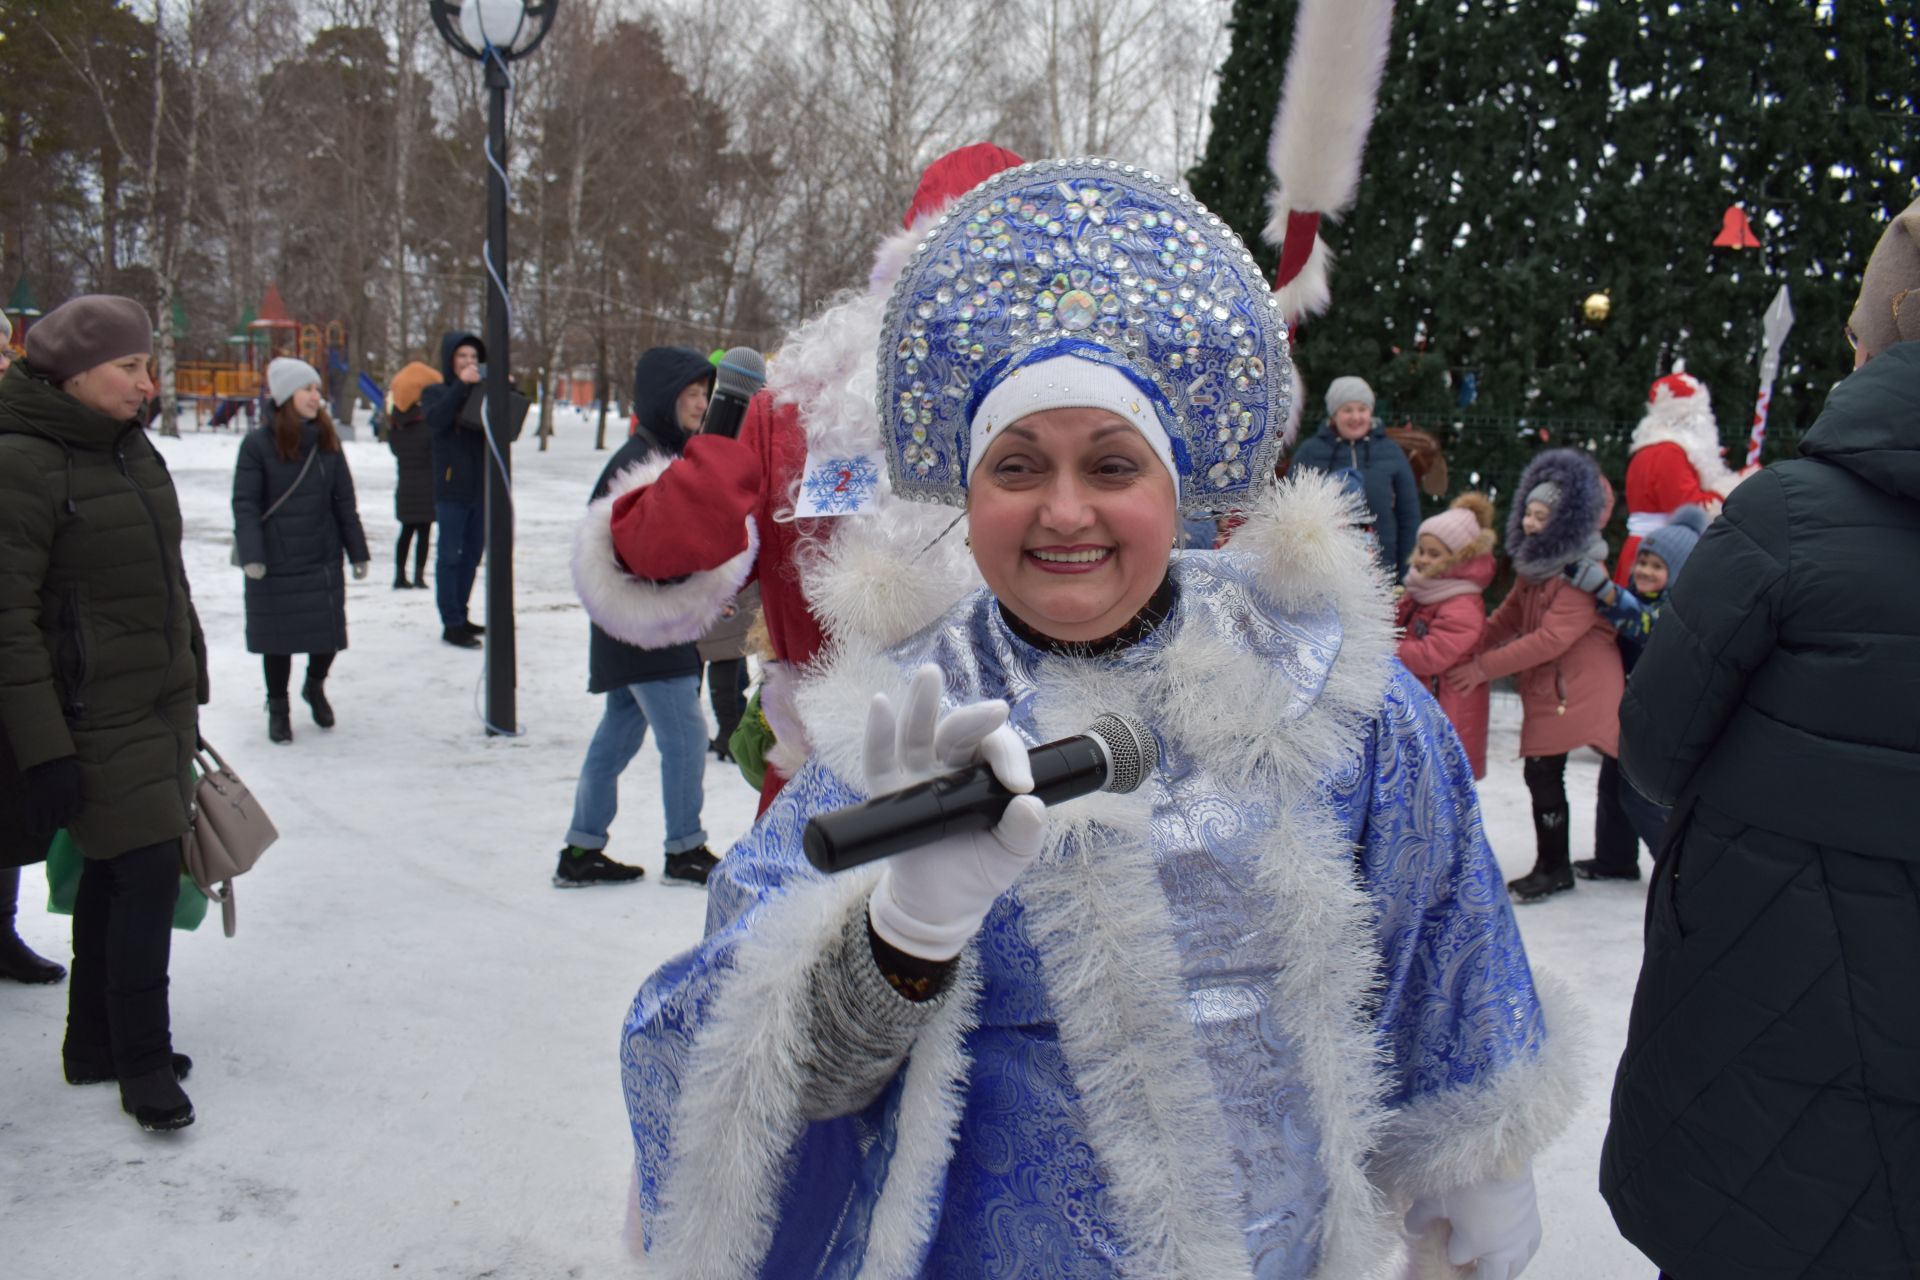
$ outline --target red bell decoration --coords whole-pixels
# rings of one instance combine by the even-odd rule
[[[1737,204],[1728,207],[1724,212],[1722,229],[1713,241],[1714,246],[1739,250],[1761,247],[1744,210]]]

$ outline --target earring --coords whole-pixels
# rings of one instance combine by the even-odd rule
[[[971,539],[970,533],[963,536],[963,544],[967,550],[971,550]]]

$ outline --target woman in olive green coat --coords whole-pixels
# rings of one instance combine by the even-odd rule
[[[207,700],[205,648],[182,564],[180,507],[167,468],[142,429],[152,329],[143,308],[127,298],[87,295],[53,310],[28,331],[26,357],[0,379],[0,785],[1,852],[12,865],[40,860],[54,831],[65,828],[86,860],[74,913],[74,954],[63,1065],[71,1083],[119,1079],[123,1107],[148,1130],[174,1129],[193,1122],[192,1107],[177,1081],[189,1063],[171,1052],[167,980],[171,916],[179,885],[182,837],[190,826],[191,763],[197,740],[197,706]]]

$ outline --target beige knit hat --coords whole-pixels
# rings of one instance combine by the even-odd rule
[[[1860,294],[1848,322],[1858,346],[1872,356],[1897,343],[1920,339],[1920,199],[1896,216],[1881,237],[1867,265]]]

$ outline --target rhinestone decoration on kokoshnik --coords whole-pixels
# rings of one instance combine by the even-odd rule
[[[1000,173],[957,200],[918,248],[891,295],[879,362],[878,395],[894,489],[910,498],[964,504],[970,412],[1008,369],[1089,342],[1112,354],[1104,357],[1151,384],[1182,465],[1181,508],[1214,515],[1245,505],[1252,490],[1271,482],[1291,394],[1284,325],[1261,271],[1234,232],[1185,192],[1133,166],[1102,159],[1038,161]]]

